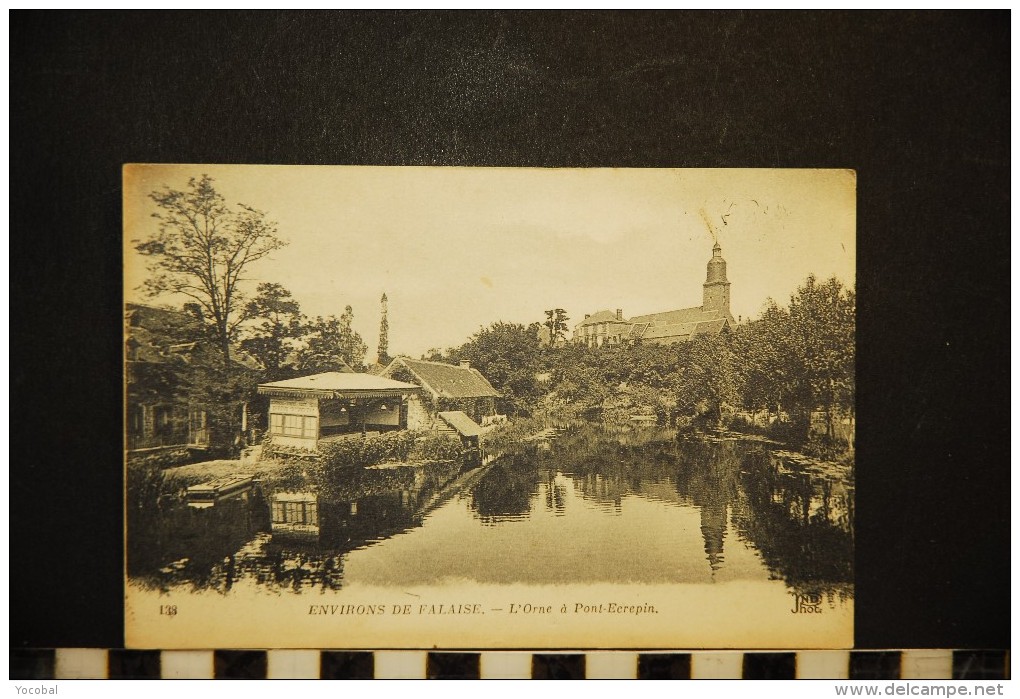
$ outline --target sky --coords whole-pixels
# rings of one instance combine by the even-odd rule
[[[132,240],[145,239],[157,228],[150,193],[165,188],[184,189],[189,178],[208,174],[229,205],[245,204],[264,211],[288,245],[249,268],[249,291],[262,281],[278,282],[291,291],[306,316],[340,315],[348,304],[354,308],[354,326],[369,346],[368,360],[374,359],[379,330],[381,294],[388,294],[389,354],[418,356],[432,348],[457,347],[481,328],[497,321],[528,323],[544,320],[545,309],[565,308],[571,328],[589,312],[621,308],[625,317],[701,305],[707,263],[715,240],[721,245],[731,287],[731,314],[744,319],[757,317],[769,296],[783,305],[810,273],[821,279],[833,276],[852,288],[855,278],[856,175],[848,170],[761,169],[577,169],[208,165],[125,165],[124,172],[125,300],[179,306],[185,298],[147,298],[138,288],[146,275],[146,259],[133,250]]]

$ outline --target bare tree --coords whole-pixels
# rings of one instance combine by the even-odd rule
[[[242,203],[232,210],[213,186],[213,179],[204,174],[200,179],[191,178],[186,189],[182,191],[166,187],[149,195],[160,209],[152,216],[160,222],[158,230],[145,241],[134,240],[135,250],[150,258],[150,276],[143,285],[144,291],[152,297],[171,292],[191,298],[199,305],[222,353],[225,367],[230,365],[230,341],[239,324],[246,319],[246,300],[241,289],[245,271],[250,265],[287,244],[277,236],[276,223],[267,220],[265,213]]]

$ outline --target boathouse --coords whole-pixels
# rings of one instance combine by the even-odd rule
[[[269,432],[276,445],[314,449],[322,442],[357,434],[408,429],[408,399],[421,391],[418,386],[378,376],[356,373],[328,372],[258,385],[258,393],[269,397]]]

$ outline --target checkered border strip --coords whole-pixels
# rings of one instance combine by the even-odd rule
[[[521,651],[449,652],[400,651],[252,650],[177,651],[104,649],[11,649],[10,679],[51,680],[58,679],[545,679],[859,679],[863,680],[928,679],[992,680],[1009,678],[1009,651],[996,650],[922,650],[757,652],[723,651],[678,653],[670,651],[646,652],[619,651],[534,653]]]

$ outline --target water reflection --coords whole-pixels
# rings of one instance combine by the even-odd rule
[[[527,516],[531,510],[538,492],[538,483],[542,478],[535,459],[516,456],[499,459],[488,466],[486,470],[471,489],[471,507],[481,521],[487,524],[518,520]]]
[[[500,583],[601,582],[714,582],[780,579],[799,591],[852,596],[853,483],[846,469],[798,460],[751,441],[678,439],[668,431],[583,425],[566,430],[556,440],[528,446],[485,465],[477,462],[356,471],[346,482],[316,497],[317,531],[285,531],[272,523],[270,503],[275,493],[197,511],[177,502],[135,515],[129,523],[129,575],[164,588],[184,584],[226,592],[242,581],[270,590],[297,592],[340,589],[348,579],[380,584],[434,583],[445,575]]]

